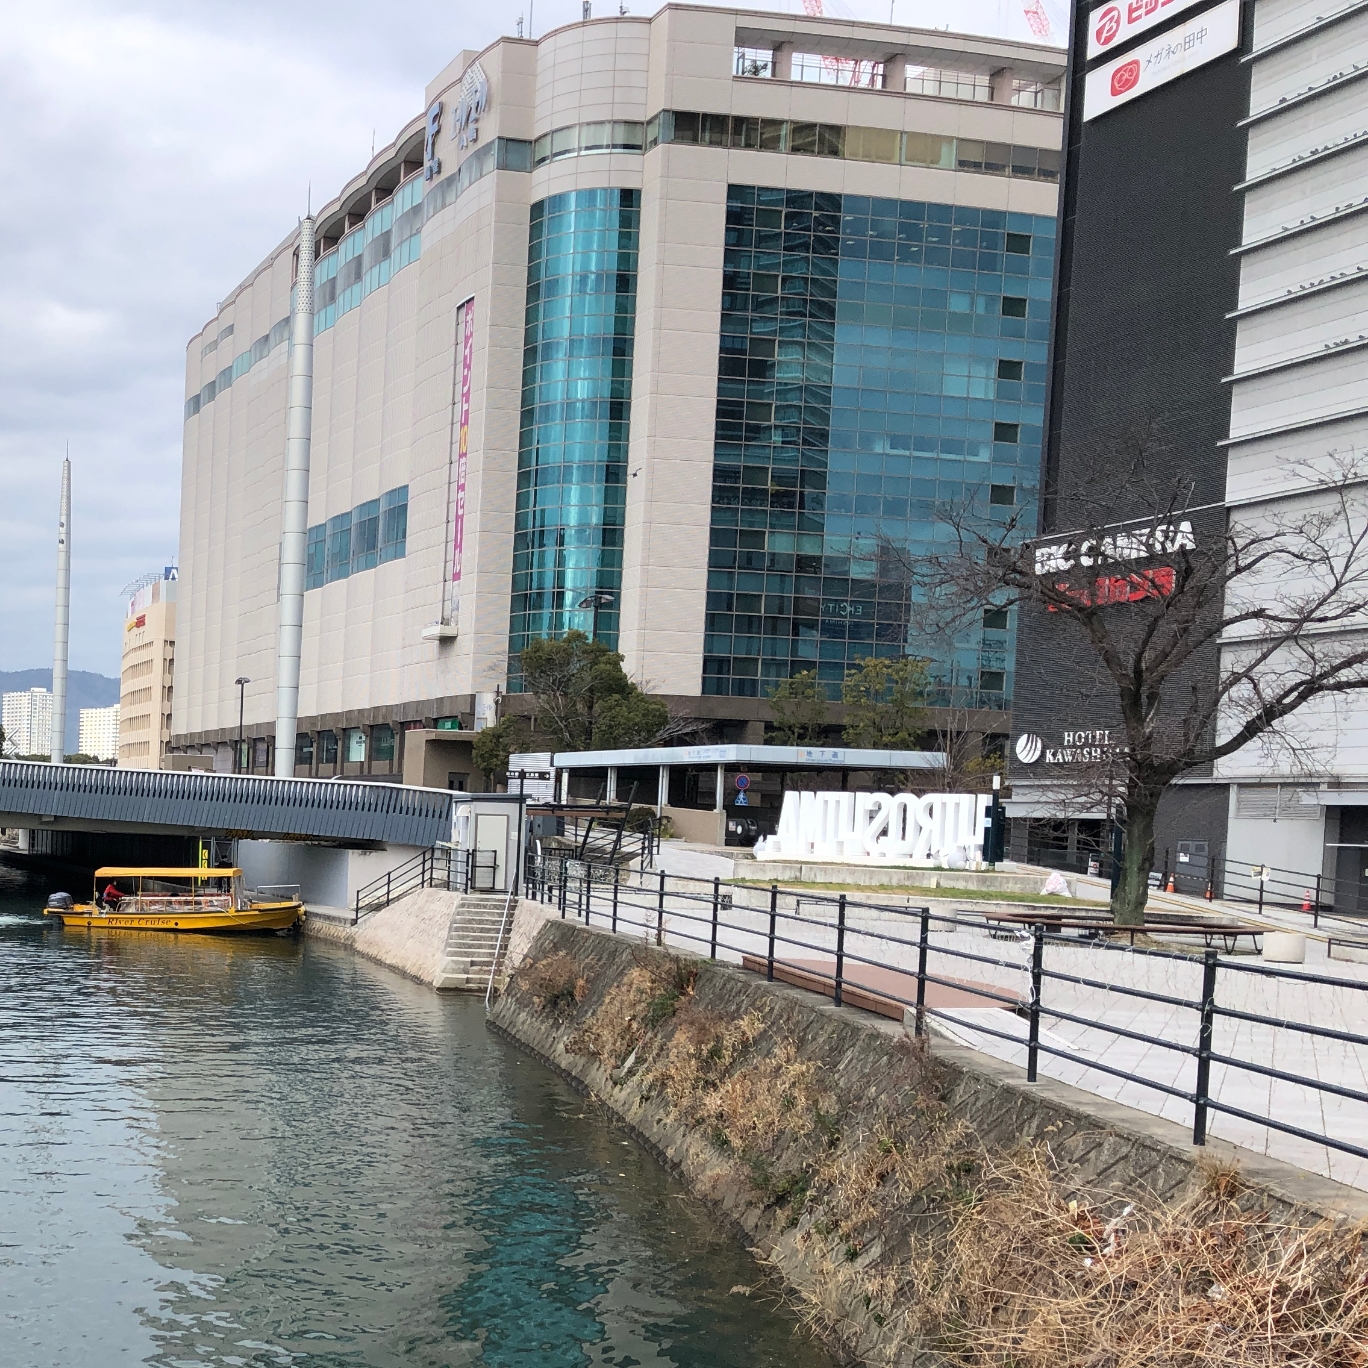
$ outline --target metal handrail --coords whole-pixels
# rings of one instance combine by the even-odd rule
[[[507,895],[499,933],[496,943],[495,953],[491,966],[485,1001],[485,1007],[487,1014],[490,1008],[495,977],[498,970],[504,935],[514,895],[514,886],[510,886]]]
[[[1254,1022],[1277,1030],[1368,1048],[1368,1036],[1327,1026],[1247,1012],[1218,1003],[1218,987],[1232,973],[1303,985],[1310,984],[1360,992],[1368,1016],[1368,982],[1264,964],[1242,964],[1208,948],[1200,954],[1079,939],[1047,931],[1043,921],[1031,926],[1020,947],[1028,957],[1006,959],[930,941],[930,929],[987,931],[982,919],[802,891],[805,916],[780,908],[780,887],[630,870],[602,882],[557,862],[528,860],[527,895],[589,924],[597,912],[606,930],[626,930],[650,942],[693,948],[701,955],[763,961],[767,979],[793,955],[835,953],[834,967],[793,960],[790,965],[841,1003],[855,989],[902,1007],[919,1036],[934,1018],[956,1023],[952,1012],[926,1005],[927,984],[964,987],[965,981],[928,967],[928,953],[955,961],[1021,970],[1030,988],[1025,997],[972,980],[975,995],[1026,1017],[1028,1023],[1026,1077],[1035,1082],[1040,1055],[1075,1063],[1189,1103],[1193,1109],[1193,1143],[1205,1144],[1210,1113],[1242,1118],[1359,1158],[1368,1158],[1368,1149],[1347,1139],[1294,1127],[1272,1115],[1259,1116],[1211,1096],[1212,1064],[1368,1105],[1368,1092],[1271,1066],[1272,1052],[1261,1052],[1261,1060],[1241,1060],[1214,1047],[1212,1031],[1217,1020]],[[1142,1075],[1043,1038],[1039,1027],[1045,1018],[1098,1030],[1115,1039],[1159,1045],[1167,1055],[1191,1058],[1197,1074],[1190,1088]],[[1198,1022],[1194,1038],[1165,1038],[1068,1010],[1069,1004],[1049,1005],[1046,989],[1051,983],[1070,984],[1194,1012]],[[1193,966],[1201,975],[1201,992],[1191,998],[1110,981],[1102,967],[1085,975],[1047,967],[1042,952],[1050,945]],[[861,966],[894,971],[916,987],[912,998],[881,982],[861,982]],[[972,1029],[1020,1048],[1021,1037],[976,1020]],[[860,925],[851,915],[861,911],[879,913],[880,923]],[[1172,936],[1202,933],[1200,924],[1165,929]],[[904,918],[916,918],[915,935],[901,934]],[[904,967],[911,954],[893,960],[898,949],[915,954],[916,970]],[[744,895],[757,895],[755,906],[745,906]]]

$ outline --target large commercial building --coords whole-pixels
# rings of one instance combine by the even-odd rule
[[[1040,532],[1064,536],[1075,526],[1080,490],[1112,488],[1139,440],[1159,485],[1187,481],[1191,536],[1221,538],[1228,512],[1271,529],[1307,506],[1309,471],[1330,453],[1361,453],[1368,441],[1368,355],[1361,321],[1368,286],[1368,7],[1293,0],[1175,0],[1163,7],[1079,1],[1074,19],[1059,289]],[[1253,746],[1179,786],[1161,809],[1155,857],[1194,892],[1231,863],[1248,879],[1250,865],[1272,865],[1309,889],[1317,876],[1338,877],[1337,902],[1358,905],[1368,875],[1368,701],[1350,700],[1309,711],[1297,724],[1297,757]],[[1015,855],[1077,865],[1105,842],[1103,804],[1064,800],[1074,769],[1113,741],[1115,695],[1068,668],[1054,621],[1023,622],[1012,763]],[[1155,516],[1139,487],[1117,492],[1116,518]],[[1214,653],[1194,668],[1219,669]],[[1297,592],[1285,581],[1269,597]]]
[[[162,769],[172,726],[176,634],[177,568],[173,566],[146,575],[128,587],[121,668],[118,745],[118,765],[125,768]]]
[[[762,741],[768,691],[791,673],[814,668],[831,691],[858,658],[918,651],[935,659],[943,702],[1002,735],[1013,689],[1013,622],[996,613],[955,641],[914,640],[905,560],[933,540],[938,504],[971,501],[985,520],[1034,506],[1038,479],[1061,151],[1060,50],[936,31],[670,4],[654,15],[602,18],[460,54],[428,86],[424,111],[319,213],[308,566],[296,773],[424,776],[434,770],[421,753],[502,706],[518,708],[518,653],[529,640],[580,628],[621,650],[631,675],[710,725],[714,740]],[[271,767],[288,317],[297,237],[291,234],[225,300],[188,349],[182,521],[182,620],[172,744],[230,767],[242,686],[253,770]]]
[[[51,749],[52,695],[47,689],[36,687],[29,690],[6,693],[0,696],[0,723],[4,732],[4,753],[8,755],[49,757]]]

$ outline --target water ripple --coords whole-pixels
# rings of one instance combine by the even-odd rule
[[[645,1153],[603,1124],[557,1077],[486,1031],[480,1002],[437,995],[332,946],[279,939],[226,940],[69,933],[34,916],[48,885],[0,865],[0,1247],[0,1362],[8,1368],[146,1363],[172,1368],[212,1365],[347,1365],[518,1368],[821,1368],[829,1363],[783,1311],[729,1293],[757,1279],[753,1263]]]

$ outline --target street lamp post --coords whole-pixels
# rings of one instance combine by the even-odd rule
[[[247,768],[244,746],[245,686],[252,681],[247,677],[239,677],[234,681],[240,692],[239,724],[237,764],[235,766],[236,773],[240,764],[244,773]]]
[[[597,590],[580,600],[576,606],[581,610],[592,607],[593,613],[591,635],[591,640],[596,641],[598,631],[600,608],[605,607],[611,607],[616,601],[615,593],[608,591]]]

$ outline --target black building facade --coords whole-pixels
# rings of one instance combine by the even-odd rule
[[[1237,305],[1243,201],[1231,190],[1243,177],[1246,137],[1240,122],[1248,108],[1250,3],[1174,4],[1147,28],[1127,35],[1125,17],[1143,14],[1144,5],[1079,3],[1074,10],[1052,341],[1038,532],[1045,544],[1091,525],[1151,519],[1176,497],[1195,540],[1222,534],[1228,436],[1235,325],[1227,316]],[[1083,870],[1109,844],[1108,799],[1099,789],[1094,758],[1119,741],[1116,687],[1078,636],[1054,614],[1023,612],[1019,627],[1013,744],[1009,749],[1013,858]],[[1160,809],[1155,862],[1180,873],[1179,886],[1202,891],[1207,860],[1219,857],[1224,840],[1228,788],[1199,782],[1177,785]],[[1236,45],[1109,108],[1110,98],[1179,51],[1198,54],[1224,32]],[[1089,58],[1090,36],[1115,33],[1106,49]],[[1087,793],[1070,789],[1091,758]],[[1215,652],[1193,668],[1216,670]]]

